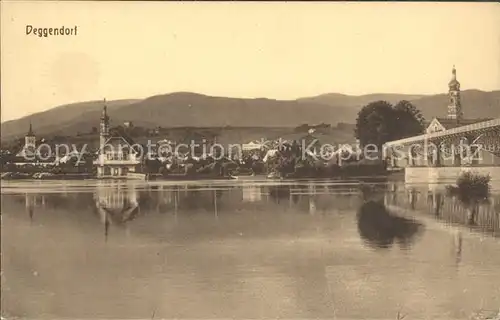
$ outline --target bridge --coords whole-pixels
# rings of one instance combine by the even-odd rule
[[[408,155],[405,159],[409,160],[406,166],[444,166],[449,165],[454,166],[458,166],[466,164],[500,165],[500,118],[475,123],[441,131],[429,133],[388,142],[384,145],[384,149],[392,160],[393,167],[398,165],[394,161],[402,159],[394,159],[397,153],[404,154],[405,149]],[[424,155],[428,157],[422,162],[415,161],[418,155]],[[483,152],[490,155],[490,159],[484,159],[485,154]],[[452,160],[447,162],[442,160]]]
[[[396,170],[404,167],[405,182],[428,182],[433,183],[450,182],[456,180],[463,171],[473,170],[481,174],[489,174],[493,182],[500,182],[500,117],[489,120],[406,138],[388,142],[383,146],[386,157],[389,162],[388,167]]]

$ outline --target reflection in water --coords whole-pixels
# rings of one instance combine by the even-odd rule
[[[25,196],[25,198],[26,210],[28,214],[31,221],[33,220],[34,211],[35,201],[35,196],[31,194],[26,193]]]
[[[308,188],[309,200],[309,214],[313,215],[314,214],[316,213],[316,194],[315,196],[316,190],[316,186],[313,184],[309,184]]]
[[[290,186],[288,185],[278,185],[274,186],[270,186],[269,189],[269,196],[277,203],[281,203],[279,202],[285,199],[289,200],[290,195]]]
[[[425,188],[425,186],[419,187],[411,186],[410,188],[401,190],[398,195],[385,197],[386,203],[396,208],[411,209],[412,211],[429,213],[435,218],[448,224],[456,224],[469,227],[477,231],[486,232],[495,236],[500,236],[500,216],[499,212],[496,208],[500,203],[500,194],[493,194],[487,199],[476,202],[464,202],[460,196],[448,194],[443,186],[440,188],[435,186],[431,189]],[[427,197],[422,197],[419,195],[427,193]]]
[[[38,207],[45,208],[46,202],[46,196],[43,194],[24,193],[25,208],[26,212],[28,215],[30,219],[30,221],[33,221],[35,212],[35,208]]]
[[[358,223],[358,229],[361,237],[370,245],[381,248],[389,248],[395,241],[399,243],[402,248],[408,248],[414,240],[415,237],[421,229],[422,225],[412,220],[392,215],[388,212],[384,204],[380,202],[368,201],[363,204],[359,210],[357,215]]]
[[[433,193],[433,197],[432,201],[433,203],[433,207],[434,215],[439,218],[441,214],[441,210],[443,206],[444,203],[443,194],[439,193]]]
[[[462,258],[462,244],[463,240],[462,233],[463,232],[459,231],[455,233],[454,244],[455,246],[456,262],[458,264],[461,262]]]
[[[27,318],[35,318],[42,314],[49,318],[151,318],[154,312],[154,318],[328,318],[361,319],[365,318],[390,319],[405,305],[403,313],[415,318],[437,319],[444,316],[461,320],[480,306],[491,308],[500,304],[500,247],[493,237],[471,237],[466,227],[451,233],[443,228],[449,221],[465,226],[469,220],[461,203],[437,191],[406,190],[404,185],[319,183],[298,181],[293,183],[242,185],[233,184],[179,185],[122,182],[93,185],[76,192],[67,192],[2,194],[2,248],[4,273],[9,276],[2,278],[2,308],[8,313]],[[496,199],[490,207],[483,205],[478,208],[475,221],[478,226],[498,230],[498,214],[494,213]],[[414,208],[405,218],[393,207]],[[367,243],[370,247],[387,248],[395,246],[395,250],[366,250]],[[103,227],[106,241],[102,240]]]
[[[387,188],[388,186],[385,184],[362,184],[360,187],[363,202],[374,201],[380,201],[384,196],[386,192],[389,192]]]
[[[468,213],[468,225],[472,226],[476,226],[477,224],[476,218],[477,218],[478,209],[478,205],[477,204],[470,206]]]
[[[418,202],[418,194],[417,190],[416,190],[412,188],[409,192],[409,198],[410,206],[412,210],[415,210],[417,202]]]
[[[139,194],[134,186],[126,186],[128,187],[119,186],[112,188],[105,186],[97,186],[95,194],[95,202],[96,208],[101,218],[101,221],[104,225],[104,231],[105,239],[108,240],[109,230],[111,226],[124,226],[127,222],[135,219],[140,212],[139,205]]]
[[[259,186],[246,186],[242,188],[243,200],[243,201],[248,202],[258,202],[262,200],[262,194]]]
[[[213,201],[214,211],[214,215],[217,220],[218,216],[218,211],[217,200],[221,198],[222,196],[222,191],[218,190],[213,190]]]

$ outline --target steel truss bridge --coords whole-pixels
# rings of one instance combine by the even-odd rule
[[[425,134],[388,142],[384,146],[385,150],[392,150],[405,148],[409,148],[409,154],[414,155],[426,153],[428,156],[430,151],[434,152],[438,155],[442,153],[449,155],[453,154],[458,155],[464,155],[464,153],[472,154],[479,150],[486,151],[500,157],[500,118],[458,127],[447,130]]]

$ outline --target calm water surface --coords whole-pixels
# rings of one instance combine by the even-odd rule
[[[182,184],[145,182],[85,182],[13,181],[2,183],[2,314],[6,317],[41,318],[143,319],[166,318],[279,318],[395,319],[399,311],[410,319],[467,319],[475,310],[494,310],[500,308],[500,195],[496,190],[489,204],[482,205],[474,216],[456,200],[441,193],[444,186],[315,182],[272,183],[268,181],[191,183]]]

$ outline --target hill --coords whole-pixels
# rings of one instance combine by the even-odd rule
[[[351,121],[357,112],[349,107],[342,107],[332,108],[328,105],[304,102],[294,100],[250,99],[215,97],[192,93],[179,92],[170,94],[154,96],[143,100],[132,100],[112,101],[108,102],[111,125],[119,125],[126,121],[132,121],[135,125],[152,128],[159,126],[164,127],[222,127],[226,126],[239,127],[287,127],[292,128],[305,123],[315,124],[324,122],[334,124],[343,120]],[[9,121],[2,124],[2,140],[11,139],[24,136],[31,121],[37,135],[71,134],[90,131],[93,126],[98,126],[103,102],[90,102],[63,106],[16,120]]]
[[[421,111],[425,118],[430,120],[434,117],[446,117],[448,101],[448,93],[433,95],[417,95],[395,94],[372,94],[357,96],[351,96],[334,93],[330,93],[313,97],[297,99],[298,101],[319,103],[331,106],[331,107],[344,106],[353,107],[357,111],[365,105],[371,102],[379,100],[384,100],[394,104],[401,100],[407,100],[411,102]],[[500,117],[500,90],[488,92],[477,90],[466,90],[461,92],[461,99],[465,117],[472,118],[477,118]]]
[[[294,100],[277,100],[261,98],[257,99],[245,99],[221,97],[215,97],[191,93],[175,93],[155,96],[121,108],[116,116],[117,121],[121,122],[132,119],[136,122],[153,123],[166,127],[202,126],[209,127],[225,126],[242,127],[294,127],[303,123],[336,123],[341,119],[351,119],[353,114],[351,108],[347,107],[330,108],[328,105]]]
[[[210,96],[186,92],[179,92],[150,97],[143,100],[120,100],[107,102],[112,125],[119,125],[126,121],[132,121],[137,125],[150,128],[157,127],[243,127],[291,128],[304,124],[314,124],[325,123],[335,125],[340,122],[347,123],[355,123],[358,111],[367,103],[378,100],[386,100],[393,103],[404,99],[413,102],[428,120],[435,116],[445,116],[448,102],[447,94],[431,95],[375,94],[354,96],[332,93],[294,100],[246,99]],[[1,127],[2,141],[24,136],[31,121],[37,136],[58,135],[74,135],[91,131],[93,127],[98,127],[100,114],[103,105],[102,101],[91,101],[61,106],[16,120],[4,122]],[[477,90],[467,90],[462,92],[462,101],[466,117],[500,117],[500,91],[485,92]]]
[[[328,93],[312,97],[302,98],[298,99],[298,101],[305,102],[311,102],[324,104],[335,107],[339,106],[359,108],[371,102],[379,100],[384,100],[394,104],[401,100],[406,100],[411,101],[425,97],[425,95],[418,95],[396,94],[370,94],[358,96],[347,95],[336,93]]]
[[[2,140],[9,139],[16,137],[23,136],[27,131],[31,121],[36,134],[58,134],[64,132],[67,134],[75,134],[79,131],[84,132],[90,131],[93,126],[99,126],[98,120],[102,111],[103,101],[88,101],[59,106],[46,111],[37,113],[18,119],[8,121],[1,123],[1,132]],[[138,101],[139,100],[123,100],[107,101],[108,109],[113,112],[121,107]]]
[[[477,90],[467,90],[462,92],[461,93],[461,98],[463,111],[466,118],[493,118],[500,117],[500,90],[488,92],[485,92]],[[449,99],[447,94],[438,94],[440,95],[427,96],[417,99],[411,101],[423,114],[427,119],[431,119],[434,117],[446,117],[447,107]]]

